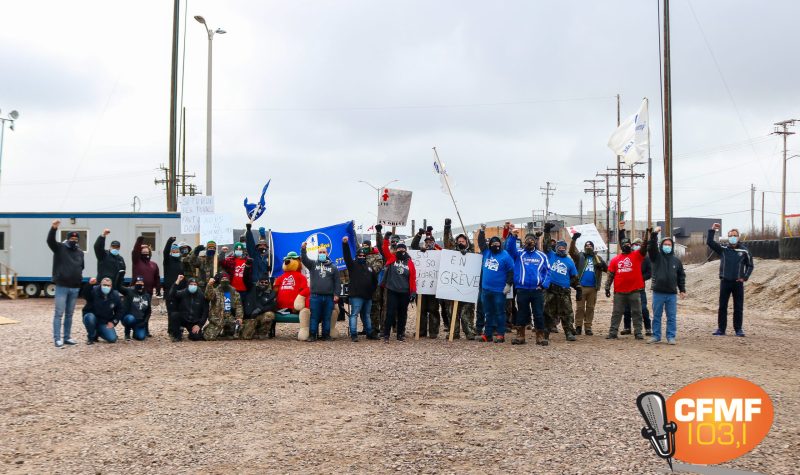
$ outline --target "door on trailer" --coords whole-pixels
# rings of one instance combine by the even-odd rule
[[[0,263],[10,266],[11,265],[10,258],[9,250],[10,242],[10,231],[9,226],[5,225],[0,225]]]
[[[160,264],[163,258],[162,251],[164,243],[162,240],[161,231],[161,225],[137,225],[135,231],[135,237],[144,236],[143,242],[151,247],[152,253],[151,253],[153,261]]]

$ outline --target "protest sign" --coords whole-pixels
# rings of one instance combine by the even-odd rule
[[[204,244],[209,241],[213,241],[220,245],[234,243],[233,234],[233,229],[230,218],[226,215],[216,214],[210,214],[208,215],[201,215],[199,219],[200,223],[199,230],[201,242]]]
[[[410,209],[412,195],[411,191],[384,188],[380,195],[378,205],[378,221],[381,225],[396,226],[405,226]]]
[[[417,294],[422,295],[435,295],[437,286],[438,276],[438,270],[442,251],[429,251],[409,250],[408,253],[412,260],[416,269],[416,282]]]
[[[181,234],[195,234],[200,232],[200,216],[214,214],[214,200],[213,196],[205,196],[199,195],[197,196],[184,196],[179,198],[181,218]]]
[[[469,253],[463,255],[458,251],[442,250],[440,258],[436,296],[438,298],[463,302],[476,303],[478,299],[480,287],[480,278],[482,263],[482,255]]]
[[[607,247],[601,235],[594,224],[584,224],[582,225],[571,226],[567,228],[570,236],[571,236],[577,232],[581,233],[581,237],[578,238],[576,245],[578,250],[582,251],[584,247],[584,243],[587,241],[593,241],[595,252],[605,251]]]

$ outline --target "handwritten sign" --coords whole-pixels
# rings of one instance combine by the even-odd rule
[[[383,225],[394,226],[406,226],[406,223],[410,209],[412,195],[411,191],[384,188],[381,192],[378,203],[378,222]]]
[[[195,234],[200,232],[200,216],[214,214],[214,200],[213,196],[200,196],[184,196],[179,198],[179,202],[181,215],[181,234]]]
[[[482,260],[481,254],[468,253],[464,255],[457,251],[443,250],[440,258],[436,296],[438,298],[463,302],[476,303],[479,297]]]
[[[214,241],[218,244],[229,244],[233,242],[233,227],[230,218],[226,215],[213,214],[209,215],[201,215],[199,220],[200,222],[200,238],[203,245],[209,241]]]
[[[417,293],[421,295],[436,295],[436,291],[438,279],[438,272],[441,255],[441,251],[428,251],[424,252],[417,250],[409,250],[408,253],[412,260],[416,269],[416,283]]]
[[[585,241],[592,241],[596,252],[606,251],[607,247],[606,244],[594,224],[585,224],[581,225],[571,226],[567,228],[570,235],[571,236],[577,232],[581,233],[581,237],[579,237],[576,243],[576,246],[579,252],[583,250]]]

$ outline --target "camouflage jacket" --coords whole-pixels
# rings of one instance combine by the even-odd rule
[[[205,287],[208,280],[214,276],[213,265],[214,263],[213,258],[192,254],[184,259],[184,270],[189,273],[184,275],[188,276],[193,276],[197,278],[199,287]],[[221,265],[218,266],[218,271],[221,270]]]
[[[381,272],[383,268],[384,263],[383,258],[379,252],[375,252],[373,248],[370,253],[367,257],[367,264],[376,274]]]
[[[452,233],[451,225],[445,224],[443,232],[443,239],[444,249],[451,250],[458,250],[455,239]],[[475,252],[472,245],[467,237],[467,246],[466,252],[471,253]]]
[[[207,287],[205,291],[205,297],[209,304],[209,320],[221,320],[225,318],[224,303],[225,298],[224,295],[225,293],[220,286],[212,286]],[[245,316],[240,295],[231,285],[229,293],[230,295],[230,308],[231,318],[241,319]]]

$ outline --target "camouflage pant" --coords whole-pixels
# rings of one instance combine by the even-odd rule
[[[382,330],[384,294],[383,287],[382,289],[379,285],[373,294],[371,310],[370,315],[373,331],[380,335]]]
[[[556,320],[560,319],[564,333],[574,334],[574,316],[570,289],[552,286],[546,291],[545,298],[545,306],[546,328],[550,329],[555,327],[557,323]]]
[[[440,325],[439,300],[434,295],[422,295],[420,309],[417,310],[420,312],[420,327],[419,331],[420,337],[424,337],[437,338],[439,333]]]
[[[458,309],[458,318],[460,322],[459,326],[457,322],[454,332],[454,338],[459,338],[460,329],[464,331],[465,338],[472,339],[476,336],[476,331],[474,323],[475,311],[475,304],[469,303],[459,302]]]
[[[243,320],[240,338],[246,340],[250,340],[254,338],[264,339],[268,337],[275,319],[275,314],[272,312],[267,312],[252,318]]]
[[[233,339],[235,335],[235,328],[236,322],[233,317],[230,316],[226,318],[216,317],[210,317],[207,325],[203,329],[203,336],[206,341],[213,341],[222,338],[229,339]]]

